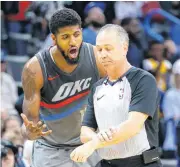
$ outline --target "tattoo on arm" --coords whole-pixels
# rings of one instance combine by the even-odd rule
[[[36,81],[37,73],[32,71],[32,70],[26,67],[25,68],[23,72],[22,79],[24,94],[25,98],[23,104],[23,112],[27,115],[29,120],[33,121],[38,122],[39,118],[37,115],[39,110],[39,99],[37,95],[38,91],[37,89],[38,89]]]
[[[33,99],[34,93],[35,95],[36,85],[35,81],[36,73],[31,71],[31,70],[26,67],[25,66],[24,73],[22,79],[23,87],[25,94],[25,96],[27,100],[32,101]]]

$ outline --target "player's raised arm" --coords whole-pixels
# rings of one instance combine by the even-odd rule
[[[42,88],[43,84],[43,79],[41,69],[38,61],[36,57],[33,57],[25,66],[23,70],[22,77],[22,82],[24,93],[23,110],[23,114],[21,114],[21,116],[23,120],[24,123],[22,127],[22,132],[23,136],[24,136],[31,140],[34,140],[42,136],[49,135],[51,132],[51,130],[44,132],[43,131],[46,127],[47,126],[40,121],[39,122],[39,118],[40,98],[40,89]]]

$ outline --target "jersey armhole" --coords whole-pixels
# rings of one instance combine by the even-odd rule
[[[39,52],[34,56],[36,56],[39,62],[43,76],[43,87],[41,89],[42,94],[46,88],[47,82],[47,74],[46,67],[43,60],[42,59],[42,54],[43,53]]]
[[[93,50],[93,46],[89,44],[86,43],[90,57],[90,59],[91,65],[92,65],[94,70],[97,77],[97,80],[101,79],[100,78],[100,76],[97,65],[95,58],[94,51]]]

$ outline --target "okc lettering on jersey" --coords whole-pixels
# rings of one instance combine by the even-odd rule
[[[80,80],[73,82],[66,83],[62,85],[61,85],[58,91],[54,97],[53,96],[52,102],[54,102],[62,100],[69,96],[71,96],[75,95],[76,92],[78,92],[78,93],[89,88],[90,86],[90,82],[92,78],[88,78]]]

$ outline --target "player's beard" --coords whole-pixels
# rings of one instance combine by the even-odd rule
[[[65,54],[65,53],[59,45],[57,43],[57,47],[59,51],[66,61],[67,63],[73,65],[78,64],[80,56],[80,52],[82,45],[82,41],[81,44],[79,48],[77,57],[75,58],[69,58],[69,56]]]

